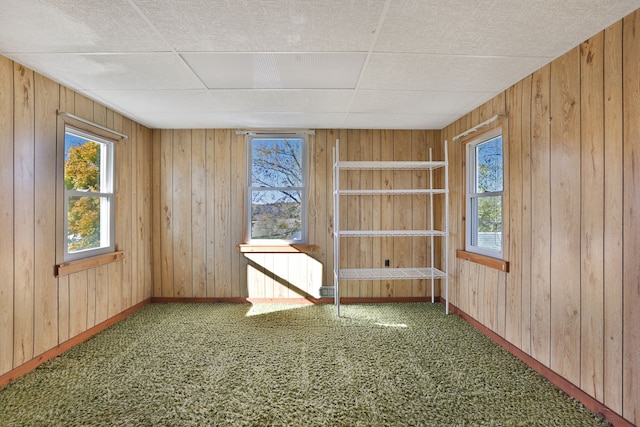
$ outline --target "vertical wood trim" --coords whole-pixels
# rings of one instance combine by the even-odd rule
[[[551,251],[551,320],[553,327],[551,331],[551,368],[575,384],[580,384],[580,370],[579,359],[573,356],[580,353],[580,311],[579,300],[575,297],[580,294],[580,168],[580,61],[579,48],[577,47],[551,63],[551,140],[552,144],[551,169],[551,220],[552,228]]]
[[[34,225],[35,221],[34,204],[34,167],[35,150],[34,143],[34,72],[18,64],[14,64],[14,145],[14,248],[14,272],[15,276],[14,301],[14,366],[19,365],[31,359],[34,351],[34,276],[35,272],[34,257]]]
[[[14,125],[14,72],[13,63],[7,58],[0,56],[0,219],[0,236],[4,236],[0,240],[0,270],[4,276],[0,282],[0,374],[6,373],[13,368],[14,295],[14,231],[13,227],[14,221]]]
[[[604,89],[604,75],[603,34],[602,32],[581,44],[581,185],[582,189],[581,202],[581,297],[580,309],[581,331],[580,385],[582,390],[601,401],[603,397],[603,335],[604,315],[603,311],[604,273],[604,178]]]
[[[381,196],[381,229],[394,229],[394,205],[393,201],[395,196],[389,195]],[[381,130],[381,161],[387,161],[394,160],[394,132],[390,130]],[[391,237],[385,237],[381,239],[381,257],[383,261],[389,259],[391,267],[396,265],[395,253],[394,249],[395,243],[395,239]],[[395,188],[394,175],[393,171],[384,169],[381,173],[381,189],[391,189]],[[396,282],[389,280],[381,280],[381,297],[392,297],[396,296],[395,286]]]
[[[623,85],[624,89],[623,100],[624,181],[623,252],[623,374],[623,415],[633,423],[640,424],[640,358],[640,311],[637,306],[640,299],[640,264],[637,259],[640,252],[640,172],[638,168],[640,164],[640,91],[640,12],[636,11],[623,20]]]
[[[605,164],[604,169],[604,276],[605,280],[604,295],[604,403],[618,413],[622,413],[622,398],[623,370],[622,359],[623,337],[623,252],[622,248],[623,224],[623,118],[622,104],[623,100],[622,75],[622,20],[605,30],[604,83],[604,148]]]
[[[359,227],[362,229],[373,229],[372,200],[372,196],[361,196],[359,206],[360,212]],[[359,141],[355,142],[359,145],[360,159],[365,160],[372,160],[373,156],[373,130],[361,130],[359,133]],[[371,237],[364,237],[359,239],[360,246],[358,252],[358,257],[362,266],[372,266],[375,261],[372,256],[373,240]],[[373,293],[373,281],[367,280],[358,283],[360,297],[372,297]],[[360,188],[373,188],[373,176],[372,171],[365,170],[360,172]]]
[[[245,218],[244,211],[247,178],[246,167],[247,169],[245,138],[243,135],[232,135],[231,140],[231,165],[232,169],[231,192],[230,200],[232,208],[230,236],[231,237],[230,248],[231,265],[232,269],[231,274],[231,291],[233,296],[247,297],[247,289],[246,285],[247,275],[247,259],[235,250],[236,242],[241,242],[243,238],[243,232],[244,228],[243,219]]]
[[[429,203],[427,195],[416,195],[412,197],[412,210],[411,229],[428,229],[430,224],[428,221]],[[411,241],[411,266],[431,265],[428,256],[431,250],[431,243],[430,238],[422,237],[414,237],[410,239]],[[425,161],[429,160],[426,136],[427,131],[417,130],[411,131],[411,160],[416,161]],[[411,292],[411,296],[417,297],[431,295],[431,280],[419,279],[412,280]],[[417,170],[412,172],[412,179],[411,188],[427,188],[429,179],[429,175],[428,171],[422,170]],[[434,157],[434,161],[439,159]]]
[[[531,301],[532,318],[531,322],[532,344],[532,355],[546,366],[550,366],[551,342],[550,344],[551,324],[550,306],[551,302],[551,197],[550,108],[550,71],[551,67],[548,65],[533,74],[532,95],[532,125],[531,154],[532,186],[531,197],[532,223],[531,280],[532,284]]]
[[[382,229],[382,209],[381,211],[382,196],[372,196],[372,229]],[[384,268],[384,257],[382,253],[382,238],[375,238],[372,243],[372,264],[373,268]],[[372,161],[381,161],[381,143],[382,135],[380,130],[374,130],[372,137]],[[374,280],[372,283],[371,298],[379,298],[383,296],[382,289],[382,280]],[[377,170],[372,172],[372,185],[376,188],[383,188],[382,176],[381,171]]]

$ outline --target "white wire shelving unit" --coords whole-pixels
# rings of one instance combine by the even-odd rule
[[[337,139],[336,145],[333,151],[333,168],[334,244],[334,302],[338,316],[340,316],[340,280],[393,280],[422,279],[429,280],[431,285],[431,301],[435,303],[435,280],[442,280],[444,285],[447,315],[449,312],[449,276],[448,272],[449,242],[449,198],[448,175],[448,143],[444,140],[444,161],[433,161],[430,148],[428,161],[339,161],[340,145]],[[340,200],[342,196],[375,196],[377,195],[428,195],[430,201],[428,210],[425,214],[430,228],[425,230],[342,230],[340,226]],[[407,268],[340,268],[340,239],[351,237],[430,237],[430,266],[419,266]],[[411,189],[341,189],[340,172],[347,170],[424,170],[429,172],[429,188]],[[443,197],[444,209],[443,229],[437,231],[434,227],[434,196]],[[435,238],[443,238],[444,252],[439,268],[435,268]],[[443,188],[434,188],[434,179],[433,172],[437,169],[444,169]]]

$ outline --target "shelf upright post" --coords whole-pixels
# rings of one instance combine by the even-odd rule
[[[434,202],[433,193],[433,167],[429,167],[429,189],[431,190],[429,193],[429,205],[430,229],[431,233],[430,240],[430,251],[431,283],[431,302],[434,303],[435,301],[435,284],[434,273],[435,269],[434,244],[434,219],[433,200]],[[433,162],[432,154],[432,150],[433,149],[429,148],[429,162]]]
[[[340,223],[340,201],[339,188],[340,184],[339,167],[339,139],[336,139],[336,143],[333,149],[333,219],[334,263],[333,269],[334,285],[334,304],[336,307],[336,313],[339,318],[340,316],[340,241],[339,237]]]
[[[444,179],[445,197],[445,225],[444,229],[445,235],[445,261],[444,265],[445,279],[446,311],[446,314],[449,314],[449,236],[449,176],[448,169],[449,165],[448,158],[448,142],[446,139],[444,143],[445,175]]]

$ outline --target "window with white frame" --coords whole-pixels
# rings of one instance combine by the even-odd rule
[[[498,258],[502,258],[503,249],[502,245],[503,219],[503,142],[500,128],[499,129],[470,142],[466,147],[467,182],[466,189],[466,247],[467,251]]]
[[[69,261],[114,251],[115,247],[115,227],[114,223],[115,213],[114,186],[114,142],[69,126],[65,126],[64,159],[64,260]]]
[[[247,134],[248,183],[247,200],[247,237],[250,242],[259,243],[260,241],[290,243],[306,243],[307,237],[306,201],[307,197],[307,134],[279,135],[271,134],[264,136]]]

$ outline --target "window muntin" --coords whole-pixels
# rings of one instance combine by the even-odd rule
[[[307,197],[307,140],[305,135],[281,136],[271,135],[267,137],[249,135],[247,147],[249,182],[247,194],[248,217],[247,232],[248,239],[252,242],[267,241],[272,243],[276,241],[284,243],[305,243],[307,239],[306,203]]]
[[[503,250],[502,243],[503,219],[503,175],[504,167],[502,135],[499,131],[495,131],[467,144],[467,211],[466,250],[472,252],[494,257],[501,258]]]
[[[63,173],[64,179],[64,260],[69,261],[109,252],[115,251],[115,229],[114,225],[115,211],[113,172],[114,143],[111,141],[65,125],[65,144]]]

